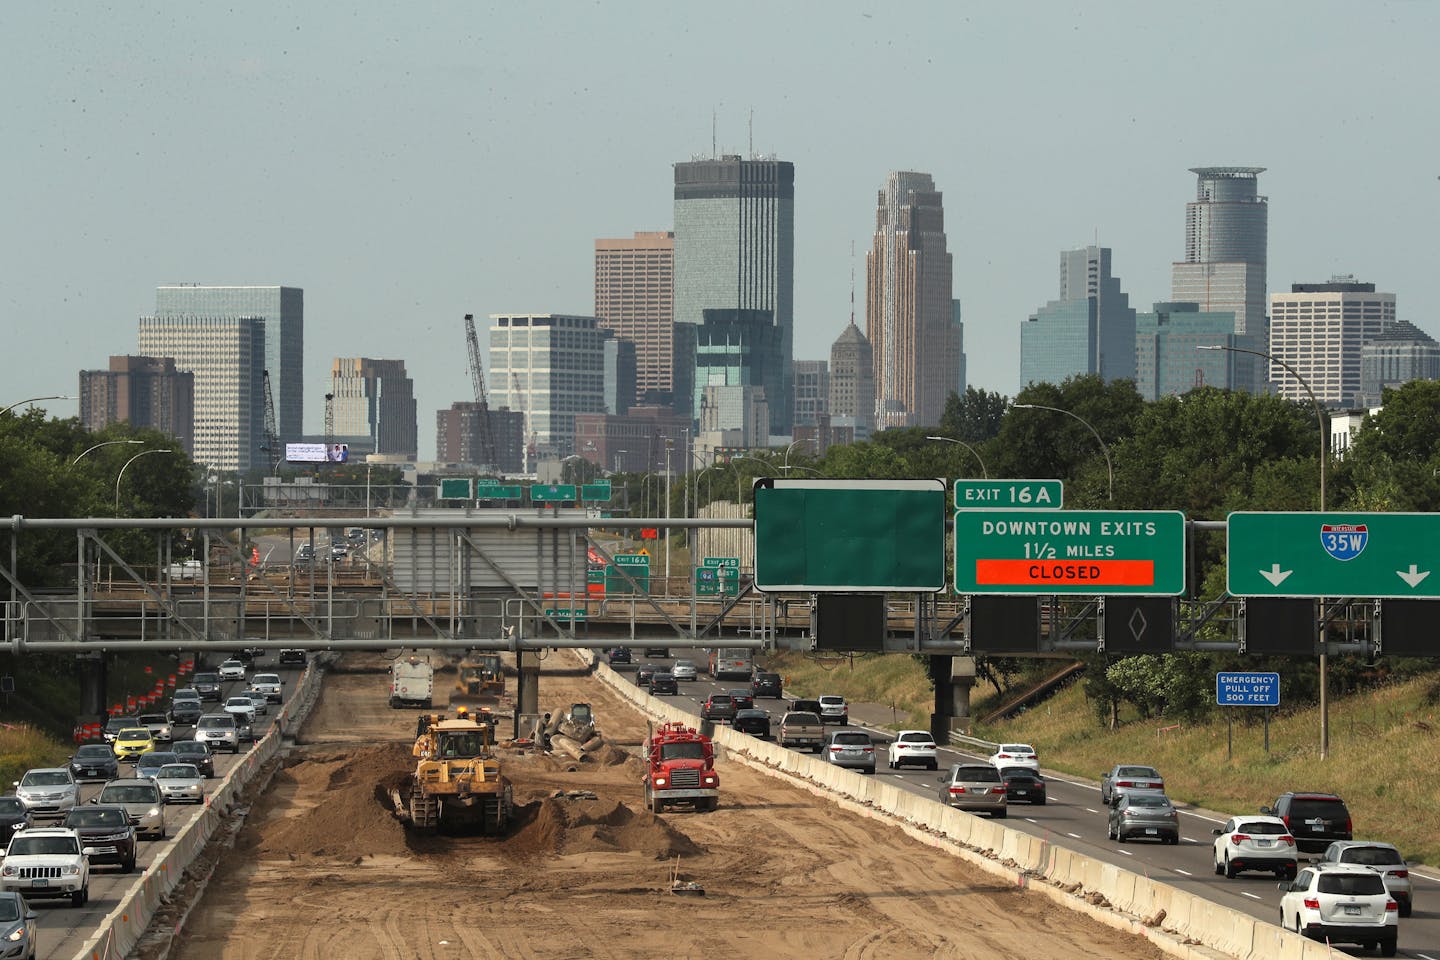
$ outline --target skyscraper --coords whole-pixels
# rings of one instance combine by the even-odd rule
[[[1021,386],[1042,382],[1059,384],[1073,375],[1100,374],[1106,382],[1136,378],[1136,315],[1111,268],[1111,249],[1093,246],[1062,252],[1060,270],[1060,298],[1043,306],[1021,326]]]
[[[1397,387],[1414,380],[1440,380],[1440,344],[1432,337],[1409,322],[1398,320],[1383,333],[1366,342],[1361,349],[1361,391],[1356,404],[1363,407],[1382,404],[1384,389]]]
[[[84,371],[80,372],[79,415],[82,426],[89,431],[97,431],[114,422],[125,422],[138,429],[154,429],[177,439],[188,453],[193,453],[193,424],[194,374],[188,371],[177,370],[172,357],[133,356],[111,356],[108,370]]]
[[[632,402],[669,405],[673,404],[674,306],[674,232],[636,232],[632,239],[596,239],[595,245],[594,283],[595,315],[602,321],[601,326],[635,345],[636,371],[636,396]]]
[[[363,358],[334,358],[328,391],[333,397],[334,430],[337,437],[369,437],[369,447],[375,454],[400,455],[413,461],[417,456],[418,433],[417,410],[412,379],[407,376],[404,361]]]
[[[1197,303],[1201,312],[1232,312],[1235,316],[1235,333],[1262,349],[1267,337],[1266,308],[1266,284],[1268,199],[1258,194],[1258,177],[1265,167],[1202,167],[1190,169],[1197,175],[1197,200],[1186,205],[1184,261],[1172,264],[1172,301]],[[1238,387],[1256,392],[1265,390],[1263,364],[1254,364],[1253,385],[1237,382]]]
[[[772,431],[788,436],[793,412],[794,164],[769,158],[743,160],[736,154],[713,159],[700,159],[674,164],[674,317],[676,324],[701,325],[707,310],[764,311],[777,331],[778,357],[766,366],[767,380],[761,384],[770,403]],[[693,342],[677,334],[674,372],[676,413],[696,417],[701,386],[693,381]]]
[[[264,356],[262,368],[270,373],[277,425],[281,442],[300,440],[303,434],[304,394],[304,354],[303,289],[281,286],[211,286],[196,284],[174,284],[157,287],[155,317],[159,319],[190,317],[258,319],[264,324]]]
[[[1363,345],[1393,328],[1396,320],[1396,295],[1376,292],[1374,283],[1357,282],[1347,277],[1338,277],[1329,282],[1292,284],[1290,293],[1276,293],[1270,297],[1271,316],[1268,353],[1286,362],[1306,381],[1320,403],[1334,407],[1355,406],[1361,391],[1361,354]],[[1270,362],[1269,378],[1280,396],[1307,403],[1310,395],[1281,363]]]
[[[958,392],[961,362],[959,338],[952,301],[952,258],[946,246],[942,197],[929,174],[905,171],[890,173],[877,201],[876,228],[872,249],[867,255],[867,335],[873,353],[876,397],[876,426],[880,428],[939,424],[949,393]]]
[[[194,373],[192,456],[195,461],[222,472],[245,472],[261,464],[260,449],[264,436],[262,382],[265,358],[265,323],[260,319],[231,317],[143,317],[139,322],[138,345],[140,355],[173,357],[176,370]]]
[[[867,440],[875,428],[875,382],[873,372],[873,353],[868,340],[855,324],[853,317],[832,346],[830,355],[829,406],[832,433],[837,443]]]
[[[605,412],[605,340],[613,335],[600,328],[599,318],[556,314],[492,314],[490,334],[490,405],[524,412],[527,448],[533,444],[535,456],[561,457],[575,453],[575,414]]]

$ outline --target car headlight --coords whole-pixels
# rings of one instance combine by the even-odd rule
[[[6,937],[7,940],[13,942],[18,942],[24,938],[25,932],[25,928],[23,925],[18,927]]]
[[[152,817],[160,815],[161,811],[161,807],[152,807],[147,813],[147,815]]]
[[[69,864],[62,867],[62,875],[77,875],[80,871],[80,866],[73,864]]]
[[[654,787],[664,787],[668,782],[666,778],[662,777],[657,777],[654,781]]]
[[[12,877],[17,875],[18,871],[18,868],[10,865],[5,865],[0,870],[0,876]]]

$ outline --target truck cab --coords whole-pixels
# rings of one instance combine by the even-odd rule
[[[714,749],[710,738],[679,722],[661,725],[646,739],[644,747],[645,772],[643,781],[646,808],[659,814],[670,804],[685,804],[698,811],[712,811],[718,808],[719,778],[714,769]]]

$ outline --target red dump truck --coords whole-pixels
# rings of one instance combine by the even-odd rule
[[[719,779],[714,769],[714,749],[710,738],[679,722],[663,724],[654,730],[644,743],[644,758],[646,766],[643,782],[645,807],[658,815],[670,804],[686,804],[698,811],[713,811],[718,807]]]

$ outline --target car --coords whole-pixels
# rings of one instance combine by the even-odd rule
[[[1345,802],[1336,794],[1311,792],[1288,792],[1283,794],[1271,805],[1260,809],[1261,813],[1278,817],[1284,821],[1300,852],[1308,854],[1323,854],[1333,841],[1353,839],[1351,815]]]
[[[236,659],[230,659],[221,663],[218,669],[218,674],[220,681],[243,681],[246,676],[246,665],[243,661]]]
[[[697,678],[697,667],[693,661],[686,659],[676,659],[672,665],[670,671],[677,682],[684,681],[695,681]]]
[[[1386,842],[1349,840],[1332,842],[1318,862],[1343,864],[1368,867],[1381,875],[1389,895],[1397,901],[1400,917],[1410,917],[1413,907],[1413,891],[1407,863],[1397,847]]]
[[[204,711],[202,702],[198,699],[177,699],[172,701],[169,713],[173,733],[173,725],[192,725]]]
[[[137,856],[137,837],[125,808],[117,805],[76,807],[67,816],[61,825],[74,830],[79,834],[92,866],[105,865],[116,865],[122,873],[131,873],[135,868]]]
[[[821,753],[826,761],[837,766],[856,768],[867,774],[874,774],[876,766],[875,746],[870,734],[863,730],[837,730],[829,733],[826,737]]]
[[[793,712],[809,713],[814,714],[818,719],[820,711],[820,701],[815,699],[797,699],[788,703],[788,711]]]
[[[213,778],[215,774],[214,757],[210,748],[207,744],[192,740],[187,741],[177,741],[173,746],[172,751],[177,758],[177,762],[190,763],[196,766],[204,776]]]
[[[737,731],[748,734],[762,740],[770,740],[770,716],[766,711],[752,708],[737,710],[731,725]]]
[[[192,682],[193,686],[202,701],[219,701],[221,697],[221,681],[219,675],[213,672],[206,672],[202,673],[196,673]]]
[[[938,769],[937,748],[935,741],[929,731],[915,730],[900,730],[887,748],[887,765],[891,770],[908,765],[921,765],[932,771]]]
[[[842,725],[848,724],[848,706],[843,696],[833,695],[825,695],[818,698],[820,707],[819,713],[822,723],[834,723]]]
[[[246,690],[243,694],[239,695],[248,698],[251,702],[255,713],[257,717],[268,716],[269,708],[269,701],[266,695],[252,687]]]
[[[132,760],[141,755],[154,750],[155,746],[149,728],[138,726],[130,728],[122,729],[117,735],[112,747],[113,752],[118,760]]]
[[[347,545],[343,543],[332,543],[326,555],[326,559],[331,562],[341,562],[348,558],[349,551]]]
[[[154,780],[147,778],[123,778],[110,781],[102,787],[98,795],[90,800],[91,805],[118,805],[125,809],[131,824],[136,827],[138,833],[162,840],[166,834],[163,796]]]
[[[28,829],[15,834],[7,847],[3,865],[0,869],[0,887],[3,891],[21,893],[28,899],[51,897],[68,897],[73,907],[83,906],[88,900],[89,861],[84,852],[80,837],[75,830],[61,827]]]
[[[253,676],[251,682],[251,690],[264,696],[268,702],[279,703],[283,701],[283,684],[279,675],[274,673],[261,673]]]
[[[285,648],[280,650],[277,658],[277,662],[282,665],[303,665],[307,663],[307,658],[305,650],[297,648]]]
[[[33,825],[33,817],[26,805],[15,796],[0,796],[0,847],[8,843],[12,835],[21,830],[29,828]]]
[[[997,750],[989,759],[992,765],[998,768],[1003,767],[1020,766],[1038,770],[1039,766],[1038,756],[1031,745],[1020,743],[1004,743],[997,745]]]
[[[121,730],[141,726],[139,718],[134,716],[122,716],[108,718],[103,729],[103,739],[108,743],[113,743]]]
[[[1164,779],[1154,767],[1128,764],[1116,764],[1111,770],[1101,775],[1100,784],[1101,804],[1109,807],[1116,792],[1126,790],[1147,790],[1164,792]]]
[[[1178,813],[1165,794],[1153,792],[1122,792],[1116,793],[1107,813],[1107,838],[1123,843],[1131,839],[1155,839],[1166,844],[1178,844],[1180,839]]]
[[[1330,943],[1350,943],[1379,948],[1382,956],[1393,957],[1397,952],[1399,905],[1387,892],[1383,878],[1372,870],[1362,867],[1328,863],[1306,866],[1289,884],[1281,884],[1280,925],[1313,940],[1324,940]]]
[[[701,719],[716,722],[728,722],[734,718],[736,711],[735,705],[729,694],[715,693],[708,697],[701,706]]]
[[[34,960],[37,955],[36,939],[36,923],[37,915],[30,907],[20,892],[0,892],[0,943],[5,945],[6,956]]]
[[[232,754],[239,754],[240,728],[233,714],[204,714],[196,723],[194,740],[206,744],[212,751],[227,746]]]
[[[233,715],[240,726],[249,726],[255,722],[255,706],[253,702],[248,696],[240,695],[228,697],[222,708],[224,712]]]
[[[783,692],[783,681],[780,674],[772,672],[757,672],[752,677],[750,690],[754,697],[782,698]]]
[[[155,751],[139,757],[136,761],[134,769],[134,778],[148,778],[153,779],[162,767],[171,763],[179,762],[176,754],[170,751]]]
[[[138,718],[141,724],[150,730],[152,739],[157,743],[164,743],[169,742],[173,739],[171,725],[165,714],[141,714]]]
[[[13,782],[16,797],[27,809],[35,820],[44,817],[62,817],[79,802],[79,787],[67,767],[57,768],[37,768],[26,771],[20,780]]]
[[[313,545],[309,542],[300,544],[294,555],[294,565],[302,567],[309,566],[314,559],[315,553]]]
[[[617,647],[610,650],[608,654],[608,661],[611,666],[619,664],[630,664],[632,661],[632,651],[627,647]]]
[[[734,689],[727,692],[735,706],[736,711],[750,709],[754,709],[755,704],[753,696],[748,689]]]
[[[172,701],[190,700],[197,701],[202,699],[199,691],[192,686],[177,688],[172,695]]]
[[[199,804],[204,802],[204,777],[195,765],[188,763],[168,763],[159,769],[153,778],[160,788],[166,802],[191,802]]]
[[[663,669],[653,664],[643,663],[637,666],[635,675],[637,685],[643,686],[648,684],[651,678],[657,671]]]
[[[1232,878],[1245,871],[1268,871],[1283,879],[1294,880],[1298,869],[1296,844],[1283,820],[1269,815],[1231,817],[1219,828],[1212,830],[1214,873]]]
[[[1045,805],[1047,801],[1047,793],[1046,782],[1038,771],[1025,767],[1000,767],[999,772],[1007,790],[1007,799],[1011,802],[1025,802],[1037,805]]]
[[[669,653],[668,648],[662,647],[646,647],[643,651],[644,656],[648,657],[665,658],[669,658]]]
[[[657,670],[651,676],[649,682],[649,691],[651,695],[678,695],[678,685],[673,674],[667,670]]]
[[[1000,819],[1006,818],[1008,811],[1008,796],[1006,787],[997,768],[993,764],[964,763],[952,765],[948,773],[940,777],[939,801],[955,808],[973,812],[989,812],[993,818]]]
[[[111,746],[104,743],[89,743],[80,745],[69,759],[68,764],[72,776],[76,781],[92,780],[105,781],[118,776],[118,763]]]

